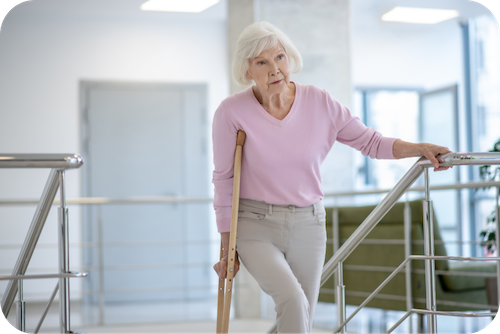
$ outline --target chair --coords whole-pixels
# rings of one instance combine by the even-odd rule
[[[404,201],[396,204],[367,237],[349,256],[344,263],[344,281],[347,305],[360,305],[390,274],[398,266],[405,260],[404,229]],[[436,262],[436,282],[437,310],[445,311],[498,310],[498,305],[488,305],[487,289],[484,276],[468,276],[469,273],[496,273],[496,262],[467,262],[440,260]],[[403,270],[392,279],[388,284],[367,306],[381,309],[407,311],[405,270]],[[340,246],[348,238],[376,206],[363,206],[361,207],[338,207]],[[424,255],[423,234],[423,206],[421,200],[410,201],[411,220],[412,255]],[[412,294],[413,308],[426,309],[425,296],[424,260],[412,260]],[[335,289],[334,276],[333,274],[320,290],[319,302],[335,303]],[[326,263],[333,254],[333,240],[334,236],[332,224],[333,208],[327,208],[327,231],[328,239]],[[435,255],[447,255],[440,233],[437,219],[434,214]]]

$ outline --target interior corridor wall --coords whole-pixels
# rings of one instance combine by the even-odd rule
[[[353,49],[353,79],[356,85],[366,86],[417,87],[428,89],[434,89],[461,81],[463,76],[463,65],[461,27],[456,21],[451,20],[440,24],[432,25],[422,25],[398,23],[386,23],[382,22],[369,29],[353,29],[352,45]]]
[[[459,147],[448,147],[454,151],[467,151],[465,90],[464,55],[463,29],[462,24],[467,23],[467,19],[482,15],[492,16],[490,11],[480,4],[464,0],[451,1],[447,0],[426,1],[418,4],[422,6],[440,6],[444,8],[453,8],[459,10],[460,17],[435,24],[415,24],[381,21],[380,17],[384,12],[380,11],[380,16],[373,15],[367,8],[364,12],[362,0],[353,0],[352,31],[353,81],[355,87],[374,88],[412,88],[430,91],[458,84],[458,95]],[[465,220],[461,230],[463,240],[470,240],[478,237],[471,234],[470,229],[467,223],[468,205],[464,205],[462,213]],[[467,173],[462,167],[459,171],[462,182],[466,181]],[[409,6],[417,4],[408,0],[403,3]],[[405,113],[404,108],[400,113]]]
[[[208,87],[208,100],[209,120],[221,100],[229,95],[226,43],[226,26],[224,20],[199,20],[195,17],[181,21],[158,20],[148,21],[128,18],[91,15],[34,14],[18,13],[14,8],[5,19],[0,34],[0,153],[79,153],[81,149],[80,135],[79,80],[109,81],[206,83]],[[38,199],[41,195],[49,170],[4,170],[0,171],[0,199]],[[12,208],[0,207],[0,245],[22,244],[36,206],[21,206]],[[57,248],[38,247],[28,270],[49,268],[57,269]],[[27,298],[47,300],[56,282],[39,281],[35,284],[26,284]],[[56,224],[57,218],[56,210],[52,210],[38,244],[57,244]],[[70,243],[80,242],[81,233],[80,210],[75,206],[70,206]],[[81,171],[67,171],[67,197],[80,197]],[[0,251],[0,269],[13,268],[19,249]],[[71,270],[77,270],[81,263],[81,255],[76,248],[71,247]],[[74,297],[78,297],[79,289],[78,279],[74,279],[72,285]],[[0,283],[0,294],[6,285]],[[207,142],[207,148],[211,153],[211,145]]]
[[[352,0],[352,67],[353,83],[355,87],[396,87],[419,88],[425,90],[432,90],[458,84],[459,109],[460,113],[461,132],[465,134],[464,97],[464,77],[463,40],[461,23],[465,23],[469,17],[474,17],[480,15],[492,15],[490,11],[478,3],[464,0],[437,0],[421,2],[407,0],[403,3],[409,6],[425,5],[457,8],[460,13],[460,17],[435,24],[417,24],[393,22],[383,22],[379,17],[388,10],[380,8],[380,15],[374,15],[373,9],[368,6],[361,0]],[[461,136],[460,147],[450,149],[465,150],[465,136]]]

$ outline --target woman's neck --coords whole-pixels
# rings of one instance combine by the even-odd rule
[[[280,93],[276,94],[266,94],[260,91],[256,85],[252,87],[254,95],[262,106],[268,111],[275,110],[289,109],[294,100],[295,96],[295,84],[292,82],[290,82],[284,91]]]

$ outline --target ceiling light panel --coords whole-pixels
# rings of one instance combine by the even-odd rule
[[[424,8],[402,7],[395,7],[395,8],[383,15],[382,18],[383,21],[401,22],[409,23],[430,24],[438,23],[453,18],[460,16],[460,13],[456,10],[436,9]]]
[[[219,0],[149,0],[141,5],[141,10],[148,11],[159,11],[180,12],[184,12],[197,13],[201,12],[210,7],[211,7],[219,2]]]

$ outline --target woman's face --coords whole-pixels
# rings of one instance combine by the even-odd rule
[[[249,60],[249,68],[247,72],[247,78],[255,81],[257,87],[262,94],[266,94],[273,95],[283,93],[290,82],[290,69],[288,57],[280,43],[277,47],[270,49],[264,51],[255,58]]]

